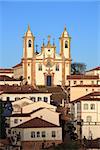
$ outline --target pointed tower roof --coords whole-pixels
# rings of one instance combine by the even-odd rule
[[[61,37],[69,37],[69,35],[67,31],[66,27],[65,25],[64,30],[62,33]]]
[[[33,36],[32,31],[31,33],[30,25],[28,23],[28,28],[26,34],[25,32],[25,36],[29,37],[27,36]]]

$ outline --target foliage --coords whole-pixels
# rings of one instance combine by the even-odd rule
[[[86,65],[84,63],[80,63],[76,62],[78,63],[72,63],[71,66],[71,74],[73,75],[77,74],[76,75],[80,74],[84,74],[84,73],[86,69]]]
[[[77,134],[75,132],[76,128],[74,127],[73,122],[72,124],[69,120],[65,125],[65,131],[68,136],[69,134],[70,139],[72,140],[76,140],[77,138]]]
[[[2,115],[4,110],[3,105],[3,103],[0,99],[0,138],[3,139],[6,137],[6,133],[5,124],[5,117]]]

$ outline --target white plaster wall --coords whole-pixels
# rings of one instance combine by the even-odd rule
[[[10,96],[10,101],[15,101],[16,96],[17,97],[21,98],[25,97],[30,99],[30,97],[36,97],[36,101],[38,97],[41,97],[43,101],[44,97],[48,97],[48,103],[50,103],[50,95],[52,94],[48,93],[35,93],[25,94],[21,94],[17,93],[19,94],[1,94],[0,97],[3,101],[6,101],[8,96],[9,98]]]
[[[82,136],[84,139],[84,135],[88,140],[89,138],[90,132],[91,130],[92,136],[93,139],[100,138],[100,124],[98,125],[83,125],[82,128]]]
[[[61,127],[53,127],[51,128],[32,128],[22,129],[24,130],[24,134],[23,141],[33,141],[48,140],[62,140],[62,131]],[[46,132],[46,137],[44,137],[44,138],[40,136],[39,138],[35,137],[37,138],[31,138],[31,132],[33,131],[38,132],[39,130],[40,134],[43,130],[44,131]],[[56,131],[56,137],[54,137],[56,138],[52,137],[52,131]]]
[[[28,84],[31,84],[31,63],[29,62],[28,61],[27,66],[27,77]],[[30,64],[29,66],[28,66],[28,62]],[[28,78],[29,76],[30,78],[29,80]]]
[[[13,77],[14,73],[0,73],[0,75],[5,75],[11,77]]]
[[[20,78],[20,76],[23,76],[23,70],[22,66],[12,69],[14,70],[14,78]]]
[[[45,102],[40,102],[42,101],[38,102],[34,102],[34,103],[23,107],[22,110],[23,113],[27,113],[32,112],[32,111],[42,107],[47,108],[53,111],[57,111],[56,110],[57,107]]]
[[[53,66],[54,78],[54,85],[61,85],[62,81],[62,63],[57,62],[59,65],[59,71],[56,71],[56,65]],[[55,64],[56,64],[56,63],[55,62]]]
[[[93,92],[93,88],[94,90],[95,91],[100,91],[100,87],[70,87],[70,101],[72,101],[86,95],[92,92]],[[87,92],[87,90],[88,90],[88,91]]]
[[[37,63],[36,64],[36,85],[45,85],[44,73],[46,69],[44,65],[43,65],[44,64],[40,62],[39,64],[39,62]],[[38,69],[38,65],[41,63],[42,64],[42,71],[39,71]]]
[[[4,84],[14,85],[12,84],[20,85],[21,81],[0,81],[0,85],[6,85]]]
[[[89,80],[83,79],[70,79],[72,80],[68,79],[69,82],[70,80],[70,86],[72,86],[81,85],[80,81],[83,81],[83,85],[92,85],[92,81],[95,83],[93,84],[97,84],[97,79],[92,79],[94,80],[90,79]],[[76,84],[74,84],[74,81],[76,81]]]

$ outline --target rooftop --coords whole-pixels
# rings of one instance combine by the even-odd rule
[[[60,127],[56,125],[48,122],[40,118],[37,117],[32,119],[28,121],[26,121],[26,122],[19,125],[15,127],[12,128],[47,128],[51,127],[49,128],[54,127]]]

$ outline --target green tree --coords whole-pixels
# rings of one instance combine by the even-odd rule
[[[76,75],[80,74],[84,74],[84,73],[86,69],[86,64],[82,63],[80,63],[76,62],[75,64],[75,62],[71,64],[71,74],[73,75],[77,74]]]
[[[3,139],[6,137],[6,133],[5,124],[5,117],[3,115],[4,109],[2,100],[0,100],[0,138]]]
[[[72,124],[69,120],[67,123],[66,121],[65,127],[65,131],[67,136],[69,136],[71,140],[77,140],[77,136],[78,137],[76,133],[75,134],[76,129],[73,124],[73,122]]]

